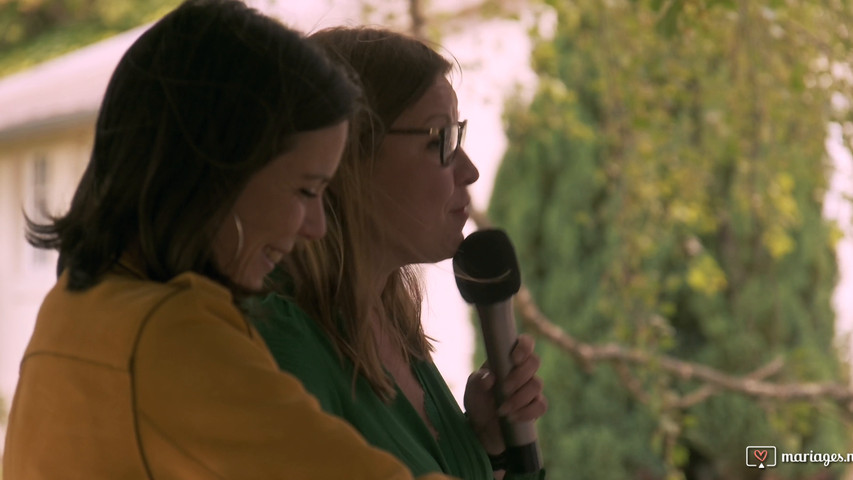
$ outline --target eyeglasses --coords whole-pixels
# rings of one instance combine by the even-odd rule
[[[458,150],[462,145],[464,141],[466,131],[467,119],[458,123],[449,125],[442,128],[416,129],[389,129],[387,134],[421,134],[433,136],[437,136],[439,140],[440,152],[440,165],[447,166],[451,164]]]

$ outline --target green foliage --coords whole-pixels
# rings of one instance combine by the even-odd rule
[[[0,0],[0,76],[7,75],[130,29],[142,24],[155,20],[180,3],[180,0]]]
[[[745,375],[781,355],[787,366],[773,381],[848,381],[833,347],[834,319],[830,299],[837,277],[835,254],[836,227],[820,216],[829,173],[824,142],[829,121],[850,122],[850,112],[833,107],[832,95],[839,92],[852,99],[849,80],[830,74],[835,62],[852,65],[849,31],[850,5],[840,2],[671,1],[645,0],[548,2],[559,17],[555,36],[540,39],[531,60],[541,79],[532,102],[511,101],[507,111],[508,150],[499,171],[490,208],[491,219],[508,230],[516,245],[524,279],[545,314],[572,335],[588,343],[612,342],[702,363],[734,375]],[[757,479],[758,471],[745,468],[742,453],[747,445],[776,445],[779,451],[851,451],[840,413],[830,404],[759,402],[735,393],[722,393],[686,409],[674,408],[672,400],[700,387],[669,378],[652,365],[629,372],[646,394],[640,399],[626,388],[624,373],[605,365],[586,373],[563,352],[540,341],[541,371],[552,407],[539,426],[550,477],[579,479],[680,478]],[[828,470],[818,463],[777,467],[774,478],[806,478]],[[843,470],[837,465],[828,471],[837,478]]]

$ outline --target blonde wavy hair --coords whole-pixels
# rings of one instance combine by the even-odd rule
[[[390,333],[392,341],[406,359],[430,360],[432,347],[422,328],[421,319],[422,286],[417,266],[409,265],[397,269],[389,278],[376,305],[372,281],[377,273],[369,258],[370,248],[381,242],[382,220],[374,214],[378,200],[371,186],[375,156],[387,130],[397,117],[419,99],[438,77],[448,76],[453,64],[418,39],[384,29],[365,27],[337,27],[316,32],[308,38],[326,51],[329,56],[351,70],[363,89],[365,107],[350,124],[350,136],[339,169],[326,190],[327,233],[322,240],[299,244],[283,266],[291,285],[291,298],[316,321],[329,336],[341,359],[347,358],[354,364],[353,387],[360,374],[386,402],[393,399],[396,391],[379,358],[378,346],[366,321],[372,311],[380,311],[384,324],[379,327]]]

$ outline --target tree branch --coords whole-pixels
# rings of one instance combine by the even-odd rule
[[[424,40],[426,39],[425,30],[426,21],[423,13],[421,1],[419,0],[409,0],[409,13],[411,21],[410,29],[412,35],[419,39]]]
[[[684,408],[697,404],[722,391],[737,392],[751,397],[791,401],[801,400],[815,402],[822,399],[831,399],[848,413],[853,413],[853,390],[849,386],[828,382],[775,383],[764,380],[779,372],[784,366],[783,360],[778,358],[744,376],[734,376],[705,365],[680,360],[673,357],[625,347],[617,344],[590,345],[579,341],[548,319],[539,309],[526,286],[522,285],[515,299],[515,305],[524,325],[572,357],[587,371],[591,371],[598,363],[607,362],[615,365],[619,372],[619,364],[645,366],[653,366],[682,380],[697,380],[706,384],[676,401],[676,406]],[[480,228],[491,228],[491,223],[483,212],[472,211],[471,217]],[[629,390],[636,393],[637,385],[630,381]]]

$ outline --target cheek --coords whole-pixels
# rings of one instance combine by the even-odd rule
[[[280,209],[277,209],[278,213],[276,218],[272,219],[275,225],[275,229],[273,231],[277,248],[284,250],[288,254],[298,239],[302,237],[305,229],[311,230],[311,226],[318,221],[317,216],[309,207],[311,200],[302,198],[298,198],[294,196],[282,204]]]
[[[396,165],[391,165],[378,171],[375,178],[376,187],[394,199],[399,201],[421,203],[425,200],[433,204],[446,202],[454,190],[453,170],[441,168],[435,159],[435,165],[430,164],[431,158],[421,155],[411,157],[405,160],[396,162]]]
[[[282,212],[282,217],[278,219],[281,235],[290,239],[297,236],[298,233],[306,218],[306,207],[301,203],[298,202],[294,205]]]
[[[272,242],[277,243],[288,240],[298,231],[305,218],[305,209],[303,204],[294,197],[282,199],[278,199],[273,203],[261,208],[255,224],[257,235],[252,235],[258,243]]]
[[[407,190],[413,202],[424,212],[431,212],[444,211],[452,197],[455,190],[453,177],[449,170],[441,170],[437,171],[424,172],[413,179],[416,180],[410,184]]]
[[[408,223],[414,222],[426,228],[435,227],[434,223],[446,208],[455,190],[453,170],[442,168],[438,164],[438,158],[434,158],[432,153],[416,149],[406,144],[410,148],[404,148],[395,144],[393,148],[385,146],[377,157],[377,168],[374,174],[374,189],[379,195],[379,209],[383,215],[392,218],[397,222]]]
[[[214,261],[219,269],[223,270],[232,263],[237,253],[238,243],[238,234],[234,219],[229,215],[222,224],[213,240],[212,246]]]
[[[386,217],[410,233],[425,239],[438,233],[446,219],[445,212],[452,193],[452,185],[440,178],[430,178],[425,175],[410,177],[409,181],[401,181],[394,184],[388,189],[388,199],[382,209],[387,213]]]

